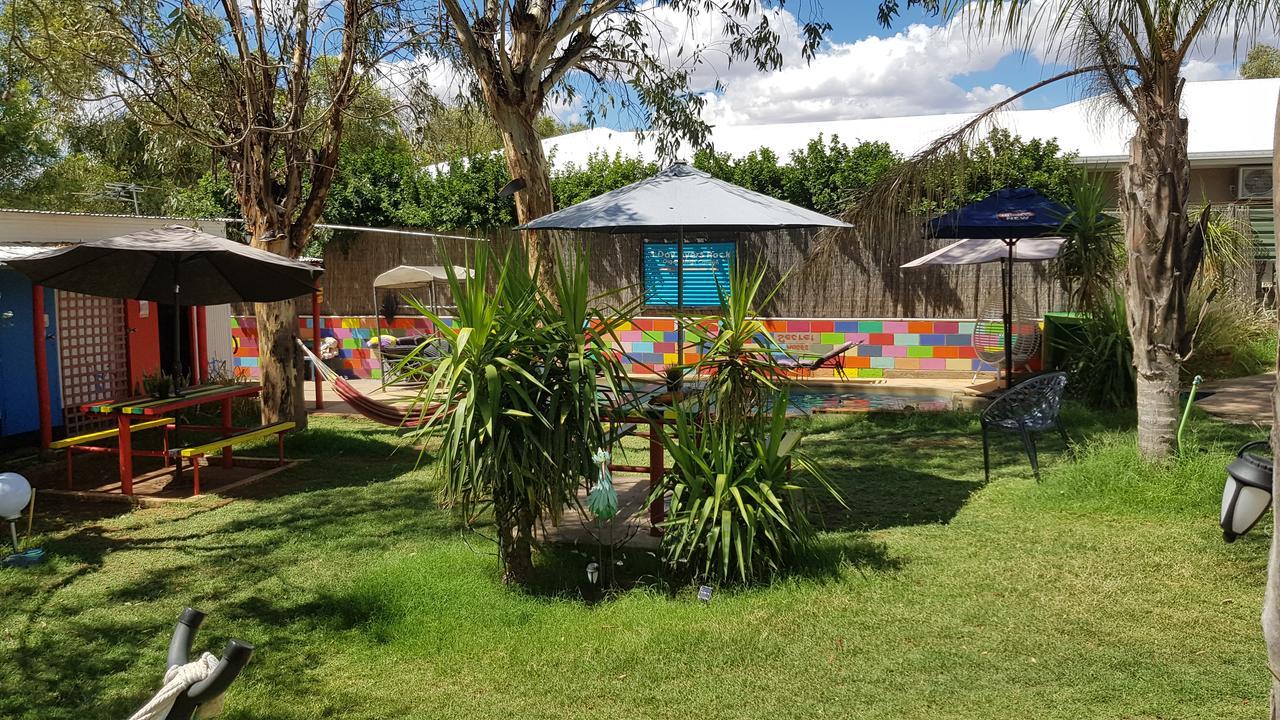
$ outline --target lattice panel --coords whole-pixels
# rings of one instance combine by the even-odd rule
[[[77,409],[85,403],[125,398],[129,395],[128,376],[127,335],[123,300],[59,291],[57,299],[59,347],[64,415],[67,432],[74,434],[104,423],[102,416],[88,416]]]

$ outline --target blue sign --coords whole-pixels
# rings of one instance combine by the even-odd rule
[[[689,242],[684,245],[684,274],[683,305],[687,307],[707,307],[720,305],[720,293],[729,291],[729,274],[735,258],[736,246],[734,242]],[[644,283],[648,305],[654,306],[676,307],[678,291],[678,257],[677,244],[673,242],[655,242],[645,241],[643,252]]]

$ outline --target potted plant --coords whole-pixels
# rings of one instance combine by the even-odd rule
[[[145,394],[153,398],[164,399],[170,397],[173,389],[173,380],[169,375],[160,371],[153,373],[145,374],[142,378],[142,385]]]

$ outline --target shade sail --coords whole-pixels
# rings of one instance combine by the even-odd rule
[[[380,289],[405,289],[424,286],[436,281],[443,281],[448,279],[446,267],[437,265],[431,266],[422,266],[400,265],[378,275],[374,281],[374,287]],[[466,268],[458,266],[453,266],[454,277],[464,281],[471,277],[471,272]]]
[[[935,218],[928,223],[929,234],[938,238],[987,239],[1016,239],[1058,235],[1064,222],[1071,212],[1067,207],[1045,197],[1036,190],[1024,187],[997,190],[981,200]]]
[[[520,229],[555,229],[618,233],[687,230],[755,231],[798,228],[851,227],[842,221],[715,178],[684,163],[676,163],[653,176],[547,215],[523,225]]]
[[[322,269],[184,226],[172,225],[121,236],[78,243],[27,258],[6,260],[8,265],[26,275],[33,283],[63,290],[106,297],[175,302],[186,305],[211,305],[235,302],[275,302],[311,293]]]
[[[915,268],[930,265],[961,265],[980,264],[1005,260],[1009,257],[1010,249],[1003,240],[991,239],[965,239],[956,242],[904,264],[901,268]],[[1057,257],[1066,239],[1060,238],[1027,238],[1014,243],[1012,250],[1014,261],[1041,261],[1050,260]]]

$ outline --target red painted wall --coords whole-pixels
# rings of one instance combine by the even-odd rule
[[[126,305],[128,337],[130,387],[134,390],[140,389],[142,376],[158,371],[160,364],[159,334],[157,319],[157,308],[155,302],[127,300]]]

